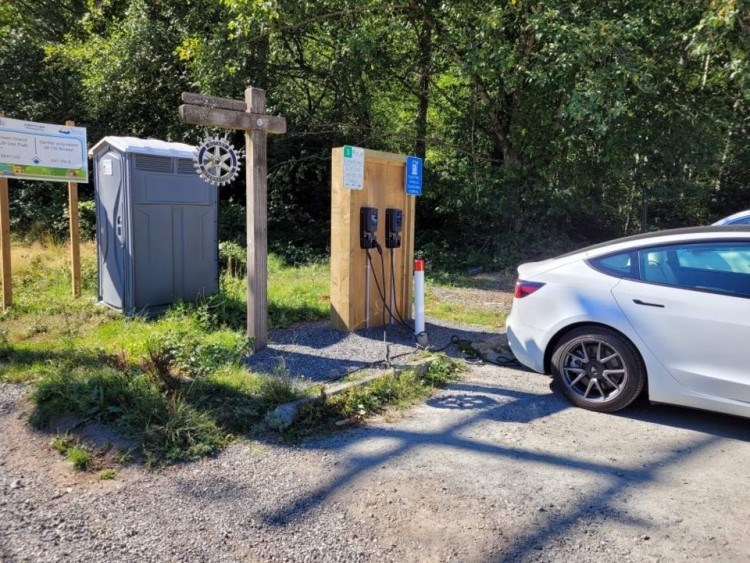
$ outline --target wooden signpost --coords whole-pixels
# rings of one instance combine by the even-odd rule
[[[71,275],[72,293],[74,298],[80,297],[81,291],[81,286],[80,273],[81,269],[80,260],[80,232],[79,221],[78,198],[78,183],[68,182],[69,216],[70,247],[71,263]],[[75,121],[67,120],[65,126],[75,126]]]
[[[247,202],[246,206],[248,291],[247,296],[247,336],[253,339],[255,351],[265,348],[267,341],[267,180],[266,133],[286,133],[286,120],[282,117],[265,115],[265,90],[249,87],[245,92],[245,101],[183,93],[179,114],[181,121],[192,124],[245,131],[246,153],[246,186]]]
[[[72,293],[75,298],[80,297],[80,239],[78,209],[78,183],[88,182],[88,171],[85,153],[85,128],[75,128],[74,121],[66,121],[64,130],[53,124],[41,124],[11,119],[0,120],[0,122],[14,123],[3,134],[0,144],[10,153],[2,155],[11,162],[15,162],[17,166],[5,166],[4,175],[14,178],[58,182],[67,180],[69,196],[71,276]],[[2,280],[2,306],[5,310],[13,305],[12,291],[9,204],[8,178],[0,176],[0,276]],[[29,135],[33,135],[39,141],[31,141]],[[35,157],[30,163],[25,160],[31,156]],[[33,143],[34,151],[29,152]],[[0,119],[5,116],[0,112]]]
[[[10,235],[9,200],[8,180],[5,178],[0,178],[0,240],[2,267],[3,310],[12,306],[11,260]]]

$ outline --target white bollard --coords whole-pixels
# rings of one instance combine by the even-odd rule
[[[414,262],[414,303],[415,315],[414,334],[418,337],[425,332],[424,295],[424,260],[416,259]]]

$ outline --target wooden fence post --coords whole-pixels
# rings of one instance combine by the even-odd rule
[[[80,278],[80,233],[79,220],[78,197],[78,183],[68,182],[69,213],[70,249],[71,263],[71,271],[72,293],[74,298],[79,298],[81,293]],[[68,120],[66,126],[74,126],[76,122]]]
[[[3,311],[12,305],[11,257],[10,240],[9,198],[8,183],[8,178],[0,178],[0,251],[3,300]],[[0,117],[5,115],[1,112]]]

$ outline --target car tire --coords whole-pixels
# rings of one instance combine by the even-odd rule
[[[638,352],[632,343],[624,337],[612,330],[597,326],[584,326],[573,329],[561,337],[556,343],[551,360],[551,371],[556,384],[570,400],[579,407],[600,412],[614,412],[626,407],[636,399],[642,391],[646,380],[645,368]]]

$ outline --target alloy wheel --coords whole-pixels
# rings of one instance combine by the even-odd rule
[[[561,372],[563,382],[569,391],[587,402],[600,403],[610,402],[620,395],[628,382],[628,371],[627,366],[620,352],[608,343],[596,338],[587,338],[572,341],[566,348],[563,353]]]

